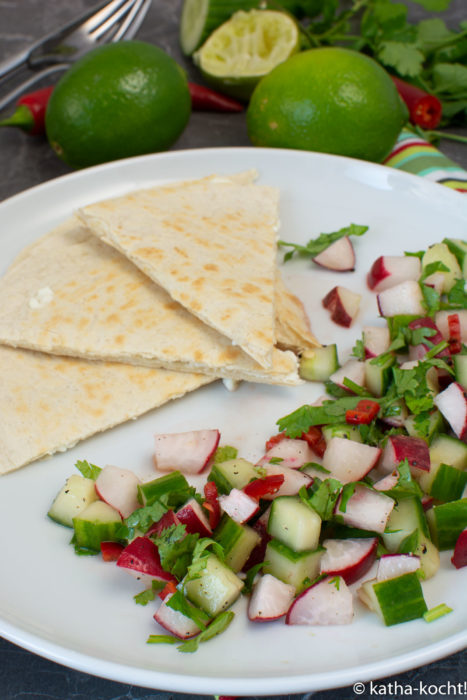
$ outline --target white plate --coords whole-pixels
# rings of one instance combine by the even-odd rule
[[[0,580],[0,633],[9,640],[50,659],[85,672],[136,685],[194,694],[267,695],[304,692],[341,686],[389,675],[427,663],[464,648],[467,640],[466,570],[455,571],[444,552],[440,574],[423,585],[428,608],[444,601],[455,611],[430,625],[420,620],[385,629],[375,615],[358,606],[354,624],[340,627],[289,627],[280,622],[254,625],[246,620],[242,601],[236,607],[238,614],[228,631],[193,654],[182,654],[170,645],[145,645],[146,636],[159,630],[152,619],[153,608],[137,606],[131,597],[140,590],[136,581],[97,558],[77,557],[68,543],[71,532],[49,521],[45,512],[79,457],[98,464],[114,463],[142,474],[149,472],[152,432],[217,427],[222,430],[222,443],[237,445],[245,458],[260,458],[265,438],[276,432],[275,420],[323,392],[319,385],[285,388],[243,384],[237,392],[228,393],[220,383],[205,388],[139,419],[78,445],[74,449],[0,478],[1,575]],[[245,148],[176,152],[119,162],[75,173],[32,189],[0,205],[0,267],[5,268],[19,250],[67,216],[79,205],[159,182],[257,167],[261,182],[278,186],[281,191],[281,238],[304,242],[322,232],[333,231],[352,222],[370,225],[370,232],[356,241],[357,271],[334,276],[303,261],[292,261],[284,267],[285,278],[306,305],[315,332],[323,343],[337,341],[342,361],[360,334],[361,323],[372,323],[377,314],[374,295],[365,289],[365,273],[379,254],[399,254],[404,250],[418,250],[447,236],[464,238],[467,227],[467,198],[438,185],[384,167],[343,158],[301,152]],[[337,283],[364,294],[358,325],[347,331],[332,324],[321,306],[322,296]]]

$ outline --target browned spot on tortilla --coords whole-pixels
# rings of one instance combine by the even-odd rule
[[[199,277],[193,281],[192,286],[196,289],[200,289],[204,284],[206,280],[202,277]]]
[[[180,255],[188,259],[189,257],[189,256],[185,250],[178,248],[180,247],[175,246],[174,249],[174,251],[178,253]]]
[[[158,248],[154,247],[149,247],[145,247],[139,248],[135,250],[135,254],[141,257],[146,258],[160,260],[164,258],[164,254],[162,250]]]
[[[260,291],[259,287],[249,282],[248,282],[243,285],[242,289],[247,293],[252,294],[256,293]]]
[[[120,320],[119,314],[113,313],[106,317],[106,322],[111,323],[118,323]]]
[[[212,263],[209,263],[204,265],[204,269],[207,271],[218,271],[218,269],[219,269],[217,265]]]
[[[123,344],[125,340],[125,336],[122,334],[118,334],[114,339],[115,344],[117,345],[121,345]]]

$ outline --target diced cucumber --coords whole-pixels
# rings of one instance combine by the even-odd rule
[[[467,392],[467,355],[454,354],[453,361],[456,380]]]
[[[71,528],[73,527],[73,518],[77,516],[94,501],[99,500],[95,490],[95,480],[78,475],[72,475],[67,479],[65,484],[54,500],[48,512],[48,516],[56,522]]]
[[[435,479],[441,464],[446,464],[457,469],[462,470],[467,469],[467,445],[463,442],[454,437],[445,434],[441,434],[434,437],[430,446],[430,472],[418,472],[416,476],[418,482],[425,494],[431,494],[432,485]]]
[[[206,565],[199,573],[198,577],[185,582],[184,589],[186,597],[194,604],[199,607],[213,618],[231,606],[239,596],[244,585],[243,581],[227,566],[211,553],[207,558]]]
[[[183,504],[187,499],[187,491],[190,487],[184,475],[178,471],[174,471],[170,473],[158,478],[138,485],[138,500],[144,506],[150,505],[169,493],[173,493],[174,497],[170,501],[169,506],[176,507]],[[179,501],[177,499],[177,493],[181,493]]]
[[[288,584],[293,585],[298,593],[310,584],[320,573],[320,561],[325,549],[320,547],[313,551],[296,552],[274,538],[268,542],[265,554],[265,565],[263,569],[264,573],[268,573]]]
[[[102,501],[94,501],[81,513],[77,517],[73,517],[74,536],[75,543],[80,547],[95,551],[99,551],[101,542],[106,541],[118,541],[117,533],[122,523],[119,513],[109,505]]]
[[[385,531],[382,536],[383,542],[388,551],[392,553],[397,552],[402,542],[410,535],[417,530],[428,538],[429,534],[428,526],[421,502],[418,497],[414,496],[399,500],[393,509],[389,517]]]
[[[325,426],[321,430],[327,444],[331,438],[336,437],[344,438],[361,443],[362,439],[360,432],[357,426],[345,423],[338,423]]]
[[[257,0],[185,0],[182,9],[180,25],[180,45],[185,55],[191,55],[215,29],[231,17],[233,13],[239,10],[248,10],[258,6]]]
[[[462,278],[462,271],[456,258],[445,243],[436,243],[428,248],[422,259],[422,270],[424,271],[428,265],[438,262],[442,263],[447,269],[447,271],[439,271],[444,277],[443,292],[445,293],[449,292],[454,285],[456,280]]]
[[[460,239],[446,238],[442,242],[447,246],[450,251],[456,258],[462,271],[463,278],[467,280],[467,242]]]
[[[460,534],[467,526],[467,498],[463,498],[451,502],[435,506],[426,512],[432,538],[440,551],[451,549],[454,547]]]
[[[235,572],[240,571],[248,559],[255,546],[258,545],[261,539],[259,533],[249,526],[238,523],[225,514],[214,532],[213,538],[223,547],[225,555],[225,563]]]
[[[372,359],[365,360],[365,385],[372,395],[379,398],[385,394],[392,379],[392,368],[395,363],[395,357],[391,355],[381,364],[373,363]]]
[[[338,369],[339,365],[338,361],[337,348],[336,344],[332,344],[322,347],[311,348],[304,350],[300,358],[299,367],[299,373],[302,378],[308,381],[327,381],[331,375]]]
[[[460,499],[467,483],[467,471],[460,470],[455,467],[445,464],[441,464],[437,469],[431,486],[430,495],[435,499],[444,502],[448,502]]]
[[[398,577],[378,582],[371,580],[364,583],[359,590],[359,596],[366,605],[380,616],[386,626],[390,626],[422,617],[428,609],[423,594],[421,584],[416,572],[411,572]]]
[[[404,540],[403,540],[398,549],[398,553],[403,554],[411,554],[420,558],[420,569],[425,579],[432,578],[438,571],[440,564],[440,558],[439,551],[432,541],[424,534],[420,530],[416,530]]]
[[[253,463],[241,458],[235,458],[214,464],[208,477],[208,481],[214,481],[220,494],[229,494],[232,488],[242,489],[245,486],[252,480],[258,478],[258,474]]]
[[[437,410],[432,411],[428,419],[429,423],[427,434],[420,435],[417,430],[417,426],[415,416],[411,414],[407,418],[404,423],[404,425],[409,435],[415,437],[423,437],[430,445],[435,435],[444,429],[444,420],[442,414]]]
[[[275,498],[272,504],[267,527],[268,533],[273,537],[297,552],[315,550],[318,546],[322,520],[315,511],[298,497],[294,496],[281,496]]]

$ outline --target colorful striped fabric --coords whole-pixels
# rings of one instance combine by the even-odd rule
[[[392,151],[385,160],[383,164],[425,177],[460,192],[467,193],[467,171],[445,156],[440,151],[427,141],[404,129],[401,133]]]

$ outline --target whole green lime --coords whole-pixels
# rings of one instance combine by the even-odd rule
[[[308,50],[291,57],[275,68],[259,82],[253,93],[247,112],[248,136],[254,145],[309,150],[341,155],[377,162],[382,161],[391,150],[401,129],[408,119],[408,111],[388,73],[373,59],[355,51],[333,46]]]
[[[185,128],[191,112],[191,101],[186,75],[182,69],[171,57],[158,47],[141,41],[125,41],[96,48],[77,61],[60,80],[51,95],[46,114],[46,129],[49,142],[59,157],[73,168],[80,168],[132,156],[165,150],[173,144]]]

